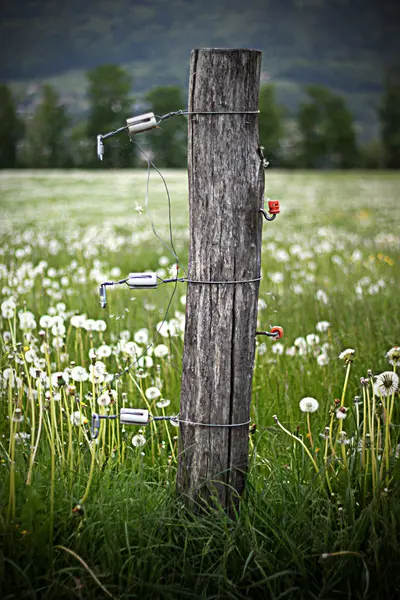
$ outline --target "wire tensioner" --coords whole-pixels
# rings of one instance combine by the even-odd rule
[[[130,273],[127,278],[116,282],[112,281],[102,283],[99,288],[101,308],[105,308],[107,301],[106,292],[106,287],[116,285],[125,284],[131,289],[153,289],[158,287],[157,278],[157,274],[153,272],[147,272],[143,273]]]
[[[97,158],[102,161],[104,156],[104,146],[103,141],[108,138],[120,133],[126,130],[131,135],[150,130],[157,127],[158,123],[154,113],[150,112],[130,118],[126,120],[126,125],[108,133],[104,134],[99,134],[97,137]]]

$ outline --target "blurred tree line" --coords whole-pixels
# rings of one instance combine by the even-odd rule
[[[87,72],[88,113],[77,123],[68,113],[55,89],[47,84],[40,88],[39,98],[25,110],[21,110],[7,85],[0,83],[0,168],[28,167],[33,168],[89,168],[101,166],[96,156],[96,138],[99,133],[105,133],[123,126],[127,117],[151,111],[158,116],[183,108],[187,105],[183,90],[177,86],[154,87],[138,104],[131,95],[132,80],[128,72],[118,65],[101,65]],[[299,107],[296,115],[289,115],[276,100],[275,89],[272,84],[262,84],[260,92],[260,139],[265,155],[273,165],[291,168],[347,169],[352,168],[400,168],[400,78],[397,70],[393,69],[386,73],[383,93],[378,111],[381,135],[364,146],[358,144],[352,115],[343,98],[321,85],[309,85],[304,88],[306,99]],[[122,133],[105,141],[106,157],[103,167],[136,167],[145,165],[142,150],[160,167],[186,167],[187,128],[186,119],[178,117],[164,122],[156,129],[136,137],[131,141],[128,135]]]

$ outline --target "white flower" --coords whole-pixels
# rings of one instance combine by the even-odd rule
[[[400,346],[394,346],[387,352],[386,357],[391,365],[396,366],[400,361]]]
[[[170,400],[168,399],[161,398],[157,403],[156,401],[156,406],[159,408],[164,408],[170,405]]]
[[[154,400],[160,397],[161,397],[161,392],[158,388],[153,386],[154,387],[149,387],[145,392],[146,398],[149,400]]]
[[[301,295],[303,292],[304,291],[302,286],[299,284],[294,284],[293,287],[293,292],[297,295]]]
[[[163,337],[168,337],[170,332],[168,323],[164,321],[161,321],[163,322],[159,322],[156,326],[156,329],[157,333],[161,335]]]
[[[17,442],[23,442],[23,443],[27,442],[30,438],[30,434],[23,432],[18,432],[14,434],[14,437]]]
[[[19,422],[17,423],[23,422],[24,418],[24,416],[21,409],[17,407],[14,412],[13,419],[12,417],[13,422]]]
[[[85,315],[81,314],[83,315],[75,315],[71,317],[70,321],[71,325],[77,328],[83,328],[86,321],[86,315]]]
[[[178,276],[179,266],[178,264],[174,264],[170,267],[169,267],[168,271],[171,278],[175,278]]]
[[[311,333],[306,336],[306,341],[309,346],[313,346],[319,344],[320,340],[319,336],[315,334]]]
[[[270,278],[273,283],[278,284],[282,283],[284,281],[284,277],[283,273],[279,272],[272,272],[268,274]]]
[[[344,407],[340,407],[336,412],[336,418],[340,420],[342,420],[346,418],[347,410],[347,408],[343,406]]]
[[[11,308],[7,306],[3,307],[2,308],[2,317],[5,319],[11,319],[13,318],[15,313],[14,309]]]
[[[163,358],[169,354],[169,349],[166,345],[162,344],[158,344],[154,349],[154,356],[157,358]]]
[[[122,330],[119,335],[120,339],[126,342],[128,342],[130,338],[130,331],[128,330]]]
[[[19,313],[19,323],[20,327],[22,330],[26,330],[35,329],[36,327],[36,322],[33,313],[29,311],[24,311]]]
[[[65,344],[63,338],[61,337],[55,337],[54,339],[53,337],[52,343],[53,347],[57,349],[61,349],[64,345]]]
[[[350,348],[348,348],[340,353],[338,357],[341,361],[342,360],[347,363],[348,362],[352,361],[355,354],[355,350]]]
[[[266,343],[262,343],[258,345],[256,349],[259,356],[261,356],[265,355],[267,351],[267,347]]]
[[[142,214],[143,213],[143,209],[142,206],[137,203],[135,203],[135,209],[138,214]]]
[[[67,371],[59,371],[51,374],[51,383],[53,387],[58,387],[62,385],[70,383],[69,382],[69,376]]]
[[[81,423],[84,424],[88,422],[84,415],[79,412],[81,411],[74,411],[70,416],[70,420],[71,424],[75,426],[79,426]]]
[[[2,315],[4,319],[12,319],[14,316],[15,312],[16,304],[13,298],[9,296],[9,298],[3,301],[1,305],[1,309]]]
[[[319,366],[325,366],[327,363],[328,365],[329,360],[326,354],[321,354],[317,356],[317,362]]]
[[[307,345],[305,338],[301,337],[299,337],[295,339],[294,344],[297,348],[301,348],[306,349]]]
[[[379,395],[386,396],[390,395],[397,391],[399,387],[399,378],[397,374],[392,371],[386,371],[377,376],[374,383],[374,389],[375,393]]]
[[[58,322],[53,324],[51,331],[54,336],[64,336],[66,331],[65,325],[61,322]]]
[[[132,342],[128,342],[122,346],[122,351],[132,357],[138,355],[140,351],[140,349],[135,342],[131,341]]]
[[[296,347],[294,346],[290,346],[292,347],[288,347],[285,351],[285,354],[288,356],[292,356],[292,357],[296,355]]]
[[[327,321],[319,321],[316,326],[316,330],[321,333],[326,332],[329,328],[331,324]]]
[[[134,334],[134,341],[139,344],[147,344],[149,340],[149,334],[148,329],[144,328],[143,328],[139,330]]]
[[[164,267],[168,265],[169,263],[169,258],[166,256],[161,256],[158,261],[160,266]]]
[[[93,319],[86,319],[81,327],[82,327],[87,331],[94,331],[95,329],[96,321]]]
[[[139,367],[147,369],[151,368],[153,365],[153,359],[149,356],[143,355],[145,356],[143,356],[139,358],[137,363]]]
[[[29,350],[25,352],[25,358],[26,362],[31,363],[36,359],[36,353],[34,350],[30,349]]]
[[[312,413],[318,410],[319,406],[318,402],[315,398],[311,397],[305,397],[300,401],[299,405],[302,412],[307,412]]]
[[[82,382],[86,381],[89,377],[89,375],[84,367],[80,366],[75,366],[71,371],[71,377],[74,381],[78,382]]]
[[[44,381],[46,378],[46,373],[41,369],[37,367],[34,366],[29,368],[29,373],[32,378],[37,379]]]
[[[95,321],[94,330],[97,332],[103,332],[107,329],[107,325],[105,321],[100,319]]]
[[[101,358],[105,358],[109,357],[112,353],[110,346],[103,344],[97,349],[96,353],[97,357]]]
[[[318,301],[325,305],[328,304],[328,297],[324,290],[318,289],[315,295],[315,296],[317,300]]]
[[[169,332],[171,336],[178,336],[180,332],[184,330],[183,326],[182,328],[182,324],[177,318],[173,318],[169,320],[168,326]]]
[[[265,300],[261,298],[259,298],[258,301],[258,311],[265,310],[267,308],[267,304]]]
[[[44,315],[40,318],[39,323],[40,327],[46,329],[48,329],[52,327],[53,325],[53,317],[52,317],[49,315]]]
[[[284,347],[282,343],[278,342],[275,342],[272,346],[271,351],[272,349],[272,353],[280,355],[282,355],[284,351]]]
[[[97,398],[97,403],[101,406],[107,406],[111,403],[111,399],[110,394],[106,391]]]
[[[145,436],[141,434],[137,434],[132,437],[132,445],[135,447],[141,447],[145,445],[146,441],[146,440]]]

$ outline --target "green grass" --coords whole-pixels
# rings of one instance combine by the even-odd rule
[[[114,374],[132,361],[121,340],[147,328],[150,341],[164,316],[173,288],[166,285],[151,291],[110,288],[107,309],[99,308],[98,283],[137,270],[167,268],[175,261],[153,234],[146,211],[139,215],[134,204],[145,206],[146,172],[142,171],[1,172],[1,239],[0,290],[2,347],[0,373],[0,535],[0,597],[5,598],[157,598],[276,598],[327,599],[396,598],[400,584],[399,555],[400,504],[398,442],[400,416],[398,392],[386,397],[371,394],[357,408],[352,397],[362,395],[359,378],[393,369],[384,355],[400,341],[398,174],[267,172],[266,195],[281,200],[282,212],[274,222],[263,224],[263,278],[260,289],[259,326],[265,330],[278,323],[285,329],[282,345],[258,339],[253,384],[252,418],[257,427],[250,437],[250,469],[246,491],[237,518],[230,520],[222,510],[202,505],[192,514],[175,491],[178,428],[168,423],[138,427],[120,427],[116,421],[103,421],[98,444],[91,443],[89,424],[73,425],[69,417],[73,411],[90,420],[93,410],[117,413],[121,406],[149,408],[154,415],[178,413],[185,286],[178,288],[166,319],[173,329],[154,343],[168,346],[167,357],[151,356],[152,362],[112,383],[118,399],[104,408],[96,403],[103,381],[48,385],[47,377],[78,365],[90,368],[89,351],[107,345],[112,353],[103,360],[107,374]],[[186,172],[165,171],[171,195],[174,241],[181,261],[186,265],[188,208]],[[168,242],[167,205],[162,182],[152,173],[149,204],[155,228]],[[298,402],[308,395],[317,399],[320,407],[310,417],[313,445]],[[75,313],[105,322],[106,331],[88,331],[70,324]],[[45,315],[58,315],[65,326],[56,336],[39,321]],[[346,365],[337,355],[348,347],[356,350],[343,395]],[[356,448],[362,441],[364,424],[376,446],[365,448],[366,466]],[[144,392],[155,385],[170,403],[164,410]],[[343,422],[337,421],[334,400],[341,397],[348,414]],[[144,447],[133,447],[131,438],[139,433],[147,438]],[[32,311],[26,318],[32,329],[24,329],[18,312]],[[348,446],[338,444],[341,426],[347,432]],[[13,297],[16,305],[7,318],[7,299]],[[330,426],[332,443],[319,436]],[[331,323],[326,331],[316,331],[320,321]],[[307,344],[297,339],[316,334]],[[151,353],[139,340],[140,352]]]

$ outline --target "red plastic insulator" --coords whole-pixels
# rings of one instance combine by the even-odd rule
[[[284,334],[283,329],[283,328],[279,326],[275,326],[271,328],[270,333],[275,335],[274,339],[277,340],[282,338]]]
[[[268,212],[271,214],[279,214],[280,212],[280,205],[278,200],[272,200],[268,201]]]

